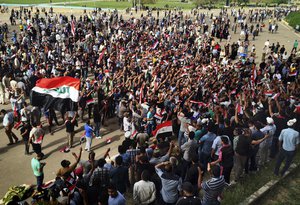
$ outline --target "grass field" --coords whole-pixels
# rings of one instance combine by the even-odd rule
[[[69,5],[72,6],[89,7],[110,8],[123,9],[132,7],[132,3],[127,1],[121,1],[117,2],[113,0],[108,0],[98,1],[88,0],[85,2],[82,0],[52,0],[52,3],[57,3],[61,2],[62,3],[58,5],[65,5],[66,2],[68,6]],[[191,2],[187,3],[183,3],[178,0],[157,0],[156,4],[145,4],[145,6],[152,7],[161,8],[165,8],[166,6],[169,8],[176,8],[174,7],[185,9],[191,9],[195,7],[195,5]],[[23,4],[39,4],[50,3],[50,0],[21,0],[23,1],[17,0],[0,0],[0,4],[3,3],[18,4],[22,3]]]
[[[0,0],[0,4],[4,3],[7,4],[35,4],[50,3],[50,0]],[[81,0],[52,0],[53,3],[60,2],[70,2],[83,1]]]
[[[246,176],[238,183],[232,187],[227,188],[224,194],[224,199],[222,202],[223,205],[228,205],[239,204],[256,191],[268,182],[273,179],[279,178],[273,174],[273,172],[275,165],[275,160],[271,161],[266,167],[253,174],[249,174]],[[293,161],[299,163],[300,155],[299,151]],[[296,186],[299,188],[299,185]],[[299,190],[298,193],[300,192]],[[270,196],[271,197],[272,193]]]
[[[105,0],[101,1],[97,0],[96,1],[90,0],[86,0],[86,2],[83,1],[85,0],[52,0],[52,3],[56,3],[61,2],[60,6],[61,5],[65,5],[65,3],[66,3],[71,6],[89,7],[110,8],[124,9],[127,8],[132,7],[132,2],[124,1],[120,1],[118,2],[114,0]],[[157,0],[155,4],[146,4],[144,5],[149,7],[164,8],[174,8],[191,9],[195,7],[195,6],[191,1],[189,2],[183,3],[179,0]],[[23,1],[17,0],[0,0],[0,4],[2,3],[21,4],[19,3],[26,4],[37,4],[50,3],[50,0],[21,0]]]
[[[299,11],[297,12],[291,12],[286,18],[286,20],[289,24],[291,26],[294,28],[297,26],[295,25],[299,25],[300,27],[300,13]]]
[[[263,199],[258,202],[259,204],[270,205],[284,205],[289,204],[294,205],[299,204],[300,200],[300,168],[297,168],[292,175],[287,177],[284,181],[281,182],[273,189],[267,194],[263,197]]]
[[[113,8],[122,9],[132,7],[132,3],[130,2],[124,1],[120,2],[112,1],[100,1],[96,2],[87,2],[73,3],[70,5],[75,6],[83,6],[90,7],[109,8]],[[196,6],[192,3],[181,3],[179,0],[175,1],[173,0],[169,1],[159,0],[155,3],[157,4],[145,4],[145,6],[152,7],[161,8],[165,8],[167,4],[168,8],[176,8],[174,7],[185,9],[191,9],[195,7]]]

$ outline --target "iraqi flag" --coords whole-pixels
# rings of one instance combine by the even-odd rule
[[[31,91],[30,96],[31,104],[34,106],[42,107],[46,110],[50,108],[63,112],[66,111],[72,111],[77,110],[77,104],[79,97],[80,80],[78,79],[66,76],[67,77],[61,77],[51,78],[47,79],[45,78],[38,80],[35,87]]]
[[[151,49],[154,49],[152,50],[156,49],[157,45],[158,47],[159,42],[157,41],[152,45]]]
[[[75,36],[75,32],[76,30],[75,26],[75,22],[76,21],[72,20],[71,25],[71,32],[73,36]]]
[[[156,128],[152,133],[153,136],[157,138],[159,134],[160,135],[170,135],[168,136],[172,135],[172,121],[166,121],[166,122],[159,124]]]

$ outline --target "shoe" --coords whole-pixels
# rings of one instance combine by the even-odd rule
[[[101,136],[97,136],[96,139],[101,139],[102,137]]]
[[[18,139],[14,142],[17,143],[19,142],[19,139]]]
[[[15,143],[8,143],[7,146],[13,145]]]
[[[233,180],[229,185],[229,186],[233,186],[233,185],[237,184],[237,181]]]

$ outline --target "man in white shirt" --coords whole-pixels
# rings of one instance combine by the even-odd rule
[[[6,110],[2,109],[1,112],[1,113],[4,117],[3,118],[3,125],[5,129],[5,132],[10,142],[6,145],[10,145],[14,144],[13,139],[15,140],[15,143],[17,143],[19,139],[17,137],[12,131],[12,130],[14,123],[14,113],[12,112],[8,112],[7,114]]]
[[[150,175],[148,170],[144,170],[141,175],[141,180],[135,183],[133,189],[133,198],[135,202],[135,204],[143,205],[150,204],[155,201],[156,197],[156,189],[154,183],[150,181]]]

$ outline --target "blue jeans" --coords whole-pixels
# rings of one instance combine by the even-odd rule
[[[152,136],[152,132],[154,127],[154,124],[150,123],[148,123],[147,126],[147,134],[150,136]]]
[[[100,135],[100,130],[101,122],[94,122],[95,124],[95,130],[94,128],[95,132],[96,137],[99,137]]]
[[[274,172],[275,175],[277,175],[279,174],[279,170],[282,163],[286,158],[286,160],[285,165],[281,171],[280,172],[281,176],[283,176],[286,171],[287,171],[291,164],[296,152],[294,151],[287,151],[282,148],[279,153],[275,167]]]
[[[43,183],[44,175],[44,174],[39,175],[41,176],[36,176],[37,182],[37,187],[41,187]]]
[[[181,146],[181,145],[185,143],[185,141],[186,141],[184,136],[184,132],[180,131],[179,130],[178,139],[178,143],[180,148]]]

